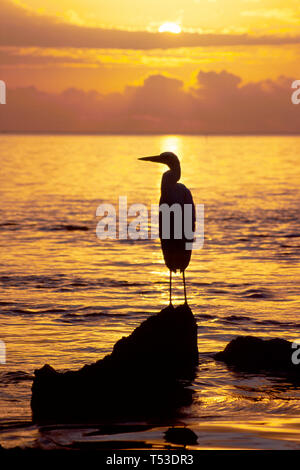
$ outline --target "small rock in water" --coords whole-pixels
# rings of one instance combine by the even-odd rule
[[[172,443],[176,444],[180,444],[185,446],[188,445],[193,445],[197,444],[197,436],[194,431],[186,427],[170,427],[165,433],[165,440]]]
[[[292,347],[293,343],[279,338],[264,340],[260,338],[251,336],[239,336],[228,343],[224,350],[215,354],[214,358],[219,361],[223,361],[229,366],[242,371],[258,372],[263,371],[282,372],[287,374],[296,372],[298,375],[300,371],[299,365],[296,360],[297,351]]]

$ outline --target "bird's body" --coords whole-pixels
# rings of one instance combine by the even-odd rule
[[[170,187],[167,192],[162,187],[162,190],[159,205],[166,204],[170,207],[177,203],[181,208],[181,216],[178,216],[178,220],[177,224],[181,225],[180,229],[182,236],[178,239],[175,238],[174,229],[176,223],[174,220],[175,216],[173,212],[170,213],[170,238],[164,239],[162,235],[163,216],[163,212],[160,211],[159,224],[159,232],[164,259],[166,265],[170,271],[176,273],[177,270],[184,271],[189,264],[192,251],[186,249],[186,244],[192,241],[185,237],[184,226],[184,219],[185,205],[188,204],[192,205],[192,214],[191,227],[194,231],[195,216],[194,205],[191,193],[182,183],[176,183]]]
[[[165,262],[170,272],[170,304],[171,302],[171,288],[172,272],[179,270],[183,273],[185,300],[187,302],[186,296],[184,272],[190,262],[192,250],[187,248],[192,241],[195,228],[195,208],[191,192],[186,186],[178,182],[181,175],[180,163],[176,155],[170,152],[165,152],[158,156],[141,158],[141,160],[152,161],[167,164],[170,169],[163,174],[161,185],[161,195],[159,203],[160,208],[159,221],[159,234],[161,242],[161,246]]]

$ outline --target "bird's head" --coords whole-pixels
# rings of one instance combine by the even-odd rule
[[[164,152],[159,155],[139,158],[139,160],[159,163],[166,164],[172,170],[180,168],[180,163],[178,158],[174,153],[170,152]]]

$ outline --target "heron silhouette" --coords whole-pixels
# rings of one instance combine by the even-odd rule
[[[139,158],[140,160],[166,164],[170,169],[163,174],[161,184],[161,195],[159,203],[160,208],[159,217],[159,235],[165,263],[170,272],[169,294],[170,304],[172,306],[172,272],[176,273],[177,269],[182,272],[183,280],[185,304],[187,304],[187,300],[185,276],[185,271],[189,264],[191,257],[192,249],[186,249],[186,243],[191,244],[195,227],[195,207],[190,190],[184,185],[178,182],[181,176],[181,171],[180,162],[177,156],[171,152],[164,152],[159,155]],[[164,227],[169,220],[169,230],[166,237],[164,235]],[[163,210],[162,205],[166,205],[169,209],[168,215]],[[175,206],[180,207],[180,211],[176,213]],[[167,215],[168,221],[164,220]]]

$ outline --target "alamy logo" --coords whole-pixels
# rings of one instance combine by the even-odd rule
[[[4,341],[0,340],[0,364],[5,364],[6,362],[6,347]]]
[[[296,105],[300,104],[300,80],[296,80],[292,83],[291,87],[296,90],[292,93],[291,100],[294,105]]]
[[[6,85],[4,81],[2,80],[0,80],[0,104],[6,104]]]
[[[298,339],[292,343],[292,349],[296,349],[292,354],[291,359],[293,364],[296,365],[300,364],[300,340]]]
[[[189,204],[180,205],[175,203],[170,206],[166,204],[159,205],[155,204],[151,204],[150,217],[147,206],[139,203],[133,204],[127,207],[127,196],[119,196],[119,207],[116,209],[114,205],[106,203],[98,206],[96,213],[96,217],[102,217],[97,225],[96,232],[98,238],[102,240],[111,239],[115,239],[124,240],[128,239],[135,240],[157,239],[160,235],[162,239],[166,240],[170,239],[186,241],[185,246],[185,250],[202,249],[204,242],[204,204],[197,204],[195,208],[195,215],[193,212],[193,206]],[[161,214],[161,232],[159,235],[159,218]],[[195,217],[196,221],[196,226],[194,231],[192,222]],[[128,218],[132,219],[128,223]]]

